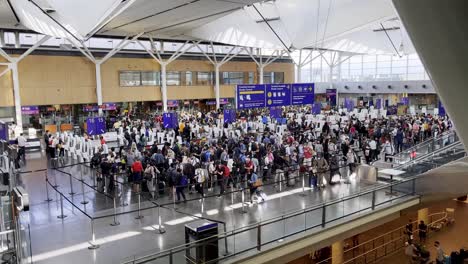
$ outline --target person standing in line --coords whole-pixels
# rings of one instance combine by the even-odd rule
[[[177,168],[176,175],[175,174],[176,179],[175,190],[176,188],[177,201],[179,204],[180,200],[181,195],[185,203],[186,201],[187,203],[186,197],[184,191],[188,184],[188,180],[187,176],[183,175],[182,172],[181,168]]]
[[[445,263],[444,259],[445,260],[444,252],[440,245],[440,242],[435,240],[434,245],[436,249],[436,264],[443,264]]]
[[[419,233],[418,232],[419,236],[420,243],[424,243],[426,242],[427,232],[427,226],[424,221],[420,221],[420,224],[418,225]]]

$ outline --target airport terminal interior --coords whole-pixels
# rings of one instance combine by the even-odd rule
[[[0,0],[0,264],[136,264],[147,263],[188,264],[221,263],[326,264],[409,263],[468,264],[468,176],[466,102],[468,97],[467,2],[460,0],[167,0]]]

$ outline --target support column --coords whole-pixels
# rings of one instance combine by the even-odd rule
[[[429,210],[428,208],[424,208],[419,210],[418,211],[418,220],[417,224],[421,223],[420,222],[420,221],[424,221],[424,222],[427,226],[429,223]]]
[[[166,112],[167,110],[167,90],[166,71],[166,64],[167,63],[163,62],[159,65],[161,65],[161,91],[163,106],[163,111]]]
[[[101,62],[97,62],[98,63],[95,63],[96,81],[96,88],[97,102],[98,106],[100,106],[103,104],[102,91],[101,69]],[[102,109],[99,107],[99,114],[101,117],[102,113]]]
[[[4,30],[0,30],[0,46],[1,48],[5,47],[5,34]]]
[[[302,68],[300,64],[296,64],[297,78],[296,82],[299,83],[301,83],[301,68]]]
[[[16,32],[14,33],[15,37],[15,48],[19,48],[21,47],[20,42],[19,32]]]
[[[18,62],[13,62],[12,64],[11,62],[11,67],[13,83],[14,100],[15,104],[16,121],[17,127],[19,127],[21,133],[23,130],[22,116],[21,107],[20,88],[19,84],[18,67]]]
[[[332,244],[332,264],[342,264],[344,261],[344,241],[338,241]]]
[[[264,72],[264,66],[262,65],[258,67],[259,72],[258,73],[259,77],[258,75],[258,84],[263,84],[264,82],[263,78]]]
[[[215,64],[215,84],[214,88],[216,101],[216,109],[218,110],[220,107],[220,79],[219,74],[220,66],[219,64]]]

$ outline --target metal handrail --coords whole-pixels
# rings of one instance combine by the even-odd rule
[[[414,164],[414,163],[422,160],[428,158],[428,157],[438,153],[443,152],[447,150],[458,146],[462,144],[462,142],[461,141],[457,141],[453,143],[448,145],[429,153],[425,154],[414,159],[404,164],[402,164],[394,168],[395,169],[400,169],[409,165]]]
[[[352,258],[342,263],[345,264],[350,263],[350,262],[355,260],[377,250],[388,245],[389,244],[394,243],[399,240],[400,240],[406,236],[405,235],[401,236],[400,236],[395,239],[393,239],[390,241],[372,249],[359,255]],[[428,224],[428,228],[429,227],[433,225],[446,219],[447,219],[448,215],[447,212],[438,212],[440,213],[435,213],[428,216],[431,216],[441,214],[445,214],[445,216],[433,222]],[[398,229],[403,229],[406,227],[402,227]],[[414,230],[417,232],[420,230],[418,229]]]
[[[399,182],[386,185],[345,197],[328,202],[323,203],[304,209],[298,210],[287,215],[284,215],[242,227],[232,231],[226,232],[206,238],[181,245],[162,251],[137,258],[124,262],[125,263],[136,263],[136,261],[141,261],[149,258],[156,259],[165,257],[173,254],[182,251],[198,246],[202,243],[214,239],[220,240],[252,230],[259,229],[264,226],[271,224],[300,215],[305,214],[318,209],[322,209],[340,202],[343,202],[354,198],[373,193],[377,191],[386,189],[390,187],[402,184],[408,182],[414,181],[419,177],[415,176]],[[316,225],[294,233],[281,237],[284,238],[309,230],[309,229],[324,225],[354,214],[361,212],[365,210],[372,209],[377,205],[393,201],[400,198],[415,194],[414,191],[410,194],[406,194],[400,197],[388,200],[379,204],[374,204],[367,208],[364,208],[341,217],[327,221],[326,220]],[[271,241],[260,245],[261,246],[271,243]],[[258,247],[253,247],[245,251],[251,250]]]
[[[381,235],[377,237],[366,241],[356,246],[344,250],[345,255],[347,252],[354,251],[355,249],[374,242],[388,235],[400,230],[404,230],[406,226],[407,225],[405,225],[392,230]],[[371,252],[375,251],[390,244],[394,243],[404,237],[406,236],[404,235],[396,238],[395,239],[391,238],[393,240],[391,240],[376,247],[375,246],[371,249],[361,254],[350,259],[345,261],[343,264],[345,264],[355,260],[366,255]],[[448,218],[448,213],[444,211],[445,212],[439,212],[431,214],[427,217],[431,218],[436,215],[444,214],[443,215],[445,216],[440,219],[434,221],[428,224],[428,227],[435,225],[435,224],[444,220]],[[328,258],[316,263],[317,264],[323,264],[328,262],[332,260],[332,257]],[[416,224],[419,222],[417,221],[413,221],[412,224]],[[419,232],[419,228],[414,231]]]

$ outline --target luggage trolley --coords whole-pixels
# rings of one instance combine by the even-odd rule
[[[195,242],[195,246],[186,249],[186,255],[187,263],[203,263],[214,260],[218,259],[219,255],[218,238],[217,239],[218,231],[218,223],[213,222],[205,220],[198,220],[185,225],[185,243]],[[197,241],[211,237],[212,237],[211,239],[205,240],[198,242]]]

